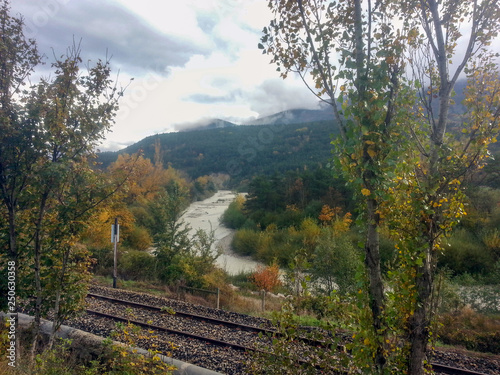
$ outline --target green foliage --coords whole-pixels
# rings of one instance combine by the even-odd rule
[[[75,44],[62,55],[55,53],[51,66],[54,71],[50,77],[31,84],[30,78],[40,60],[35,41],[26,39],[22,17],[11,17],[8,1],[1,1],[0,22],[3,31],[0,43],[0,74],[2,81],[0,97],[0,152],[2,160],[0,164],[0,192],[1,212],[7,214],[8,220],[0,221],[2,255],[8,255],[9,260],[15,263],[17,280],[17,297],[31,298],[35,319],[35,333],[32,348],[32,358],[35,354],[40,317],[52,309],[55,327],[78,311],[82,306],[90,273],[90,254],[79,241],[100,204],[113,193],[113,189],[103,175],[91,167],[94,149],[112,124],[118,101],[123,92],[112,83],[109,61],[97,60],[86,64],[87,70],[83,72],[80,46]]]
[[[155,267],[155,258],[150,254],[144,251],[128,250],[120,254],[118,265],[118,272],[121,278],[128,280],[154,280],[155,276],[153,271]]]
[[[246,223],[247,219],[242,210],[242,205],[236,201],[231,202],[226,210],[223,214],[221,220],[224,224],[226,226],[233,229],[238,229],[242,227]]]
[[[259,246],[260,237],[258,232],[254,230],[246,229],[241,230],[237,231],[232,241],[232,247],[237,254],[247,256],[251,255],[255,255],[257,250]]]
[[[328,296],[335,290],[342,294],[352,293],[356,291],[356,275],[362,264],[361,254],[354,246],[347,236],[338,236],[329,229],[324,229],[314,253],[310,271],[311,275],[311,281],[317,283],[317,289]]]
[[[485,246],[476,236],[464,229],[460,229],[453,232],[453,233],[448,241],[448,245],[444,245],[443,252],[439,259],[439,263],[441,267],[446,267],[452,270],[458,275],[466,273],[478,275],[479,274],[486,274],[492,272],[495,263],[497,259],[493,251]]]
[[[304,124],[281,124],[265,126],[240,126],[228,128],[210,129],[199,131],[168,133],[148,137],[125,149],[118,152],[100,154],[99,158],[104,167],[115,161],[118,155],[124,153],[133,154],[143,149],[145,157],[153,160],[156,142],[160,143],[164,164],[170,163],[173,168],[185,171],[193,180],[201,176],[217,173],[225,174],[231,176],[230,186],[237,186],[244,181],[256,175],[271,175],[277,171],[281,173],[291,170],[310,168],[314,168],[325,163],[330,156],[330,146],[323,141],[329,138],[330,134],[336,132],[331,120]],[[307,131],[297,132],[296,130],[307,126]]]
[[[123,242],[124,246],[141,251],[145,251],[151,247],[153,242],[148,230],[145,227],[134,225],[131,231],[128,235],[125,242]]]
[[[215,239],[213,232],[207,233],[201,230],[197,231],[192,239],[190,233],[191,228],[180,219],[186,194],[181,190],[177,184],[172,184],[164,194],[160,194],[151,207],[155,221],[154,226],[155,252],[155,274],[158,279],[168,284],[176,282],[186,283],[191,286],[198,287],[203,286],[203,276],[215,268],[215,261],[220,253],[212,249]]]
[[[141,354],[137,354],[136,350],[131,349],[137,347],[140,340],[155,338],[152,331],[145,331],[129,322],[126,324],[117,323],[115,330],[111,333],[111,337],[115,340],[125,344],[122,346],[112,344],[112,342],[105,342],[104,353],[100,359],[101,364],[101,371],[105,374],[111,375],[126,374],[135,374],[139,373],[147,375],[162,374],[171,374],[175,367],[162,362],[158,356],[159,351],[153,350],[149,350],[147,355]],[[173,350],[174,345],[170,344]]]
[[[273,336],[271,345],[261,345],[262,352],[256,352],[254,356],[250,359],[248,364],[251,374],[316,374],[320,371],[327,373],[336,373],[347,364],[346,359],[345,352],[336,350],[341,337],[331,336],[327,338],[327,342],[325,347],[315,347],[311,345],[304,345],[300,350],[290,350],[289,345],[296,345],[300,337],[313,340],[319,338],[318,331],[312,330],[305,331],[300,328],[301,321],[297,315],[295,314],[296,310],[292,303],[286,302],[280,312],[274,315],[273,320],[276,324],[277,334]],[[319,321],[320,327],[326,329],[332,329],[331,325],[323,321]],[[265,352],[272,353],[266,356]],[[324,341],[324,336],[320,338]],[[333,351],[337,354],[332,355]]]

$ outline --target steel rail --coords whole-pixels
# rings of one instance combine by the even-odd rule
[[[261,333],[259,332],[268,333],[276,333],[276,330],[247,325],[209,317],[199,315],[191,313],[187,313],[178,311],[171,309],[174,313],[173,315],[184,317],[226,326],[231,328],[235,328],[247,331]],[[170,313],[166,311],[159,307],[131,301],[90,293],[86,295],[97,299],[106,300],[126,305],[131,306],[147,309],[158,312],[163,313]]]
[[[211,338],[173,329],[155,325],[148,323],[114,315],[100,312],[90,309],[86,309],[87,313],[99,316],[118,321],[130,323],[144,328],[156,330],[187,337],[223,347],[229,347],[233,349],[245,352],[250,352],[248,351],[269,355],[270,353],[264,351],[259,349],[242,345]],[[298,358],[297,362],[304,364],[311,365],[309,362]]]
[[[282,336],[277,330],[253,326],[248,325],[199,315],[191,313],[180,312],[172,309],[173,313],[178,316],[195,319],[200,321],[207,322],[218,325],[222,325],[230,328],[234,328],[239,330],[265,334],[266,335],[273,335]],[[141,308],[148,309],[152,311],[169,314],[169,312],[163,310],[159,307],[140,303],[96,294],[90,293],[86,296],[118,303],[121,304]],[[323,341],[302,337],[298,337],[299,340],[309,345],[319,347],[330,348],[333,344]],[[340,350],[345,350],[344,346],[339,345],[336,347]]]
[[[190,333],[176,330],[116,316],[87,309],[87,312],[93,314],[125,322],[130,322],[136,325],[196,339],[203,341],[209,342],[216,345],[230,347],[237,350],[258,352],[264,354],[269,354],[264,351],[254,348],[197,335]],[[189,313],[172,310],[175,315],[187,318],[191,318],[202,321],[247,331],[268,334],[279,334],[276,330],[247,325]],[[164,311],[159,307],[131,301],[90,293],[86,296],[109,301],[121,304],[142,308],[161,313],[168,313],[168,311]],[[488,375],[483,373],[435,363],[431,363],[432,369],[436,372],[451,375]],[[327,347],[331,346],[327,342],[303,338],[300,340],[309,344],[309,345]],[[309,363],[299,359],[300,363]],[[339,345],[338,348],[342,350],[345,348]]]

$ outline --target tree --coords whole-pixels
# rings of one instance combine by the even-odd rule
[[[97,143],[112,124],[118,100],[122,93],[111,81],[109,61],[98,60],[94,66],[87,66],[87,72],[83,73],[79,46],[75,45],[53,62],[54,76],[50,79],[44,79],[28,89],[21,89],[40,60],[35,42],[24,38],[22,18],[14,18],[9,15],[9,1],[3,1],[1,12],[2,31],[0,64],[2,84],[0,123],[1,128],[0,169],[0,182],[2,203],[9,215],[8,234],[8,254],[18,267],[18,286],[32,283],[34,300],[34,338],[32,346],[32,357],[35,353],[41,317],[53,302],[56,314],[56,325],[74,311],[73,301],[82,301],[83,290],[64,287],[69,280],[75,286],[84,286],[89,274],[84,269],[89,256],[77,243],[90,214],[105,198],[113,193],[90,167],[89,160]]]
[[[377,372],[383,372],[387,359],[387,341],[388,327],[384,320],[385,296],[381,273],[379,248],[380,204],[385,198],[388,182],[386,176],[394,173],[401,148],[403,134],[398,128],[408,95],[404,89],[402,77],[404,63],[401,58],[405,45],[401,32],[396,31],[393,21],[393,9],[381,2],[364,4],[359,0],[348,2],[306,1],[299,0],[269,2],[276,17],[264,31],[259,47],[272,56],[272,62],[276,63],[284,79],[291,72],[297,72],[307,85],[309,74],[313,83],[307,87],[319,98],[331,106],[340,132],[340,141],[335,144],[337,156],[343,170],[365,212],[364,219],[366,229],[365,256],[368,278],[368,290],[371,312],[372,337],[376,338],[373,347],[374,364]]]
[[[250,277],[251,280],[257,288],[266,292],[272,292],[282,285],[280,278],[280,274],[279,267],[277,263],[273,263],[272,265],[266,266],[259,265],[252,275]]]
[[[401,13],[407,20],[414,20],[409,25],[408,41],[410,46],[408,60],[413,76],[413,81],[419,96],[418,104],[415,109],[411,131],[415,152],[413,168],[404,175],[406,183],[400,184],[401,194],[399,201],[407,218],[395,227],[405,231],[399,231],[403,253],[410,255],[404,262],[414,275],[415,300],[413,313],[408,323],[408,333],[411,344],[409,364],[411,374],[422,374],[433,311],[432,306],[433,283],[437,259],[443,239],[465,213],[463,187],[464,180],[472,173],[483,166],[488,154],[488,146],[495,142],[500,129],[500,85],[498,68],[488,47],[500,28],[500,4],[495,1],[422,1],[399,3]],[[467,112],[459,118],[452,118],[450,110],[455,84],[463,72],[468,78],[464,103]],[[459,50],[458,46],[465,46],[464,52]]]
[[[9,5],[8,1],[3,1],[0,10],[0,111],[0,191],[3,207],[6,213],[6,235],[7,241],[2,243],[2,249],[11,261],[15,263],[15,273],[19,275],[18,265],[20,246],[19,242],[20,222],[19,214],[29,203],[22,197],[29,184],[29,180],[36,165],[36,161],[40,155],[36,147],[18,147],[23,141],[28,139],[38,143],[38,130],[33,122],[27,121],[21,110],[18,96],[22,91],[27,79],[41,60],[34,41],[26,38],[23,33],[23,23],[21,19],[11,17],[9,13]],[[17,296],[21,290],[17,284]],[[4,276],[1,280],[7,280]]]
[[[431,300],[436,257],[442,239],[464,213],[461,184],[465,176],[481,165],[487,154],[487,145],[495,141],[498,130],[498,73],[486,48],[498,31],[500,14],[498,1],[419,1],[362,3],[358,0],[348,2],[306,1],[298,0],[270,2],[276,17],[265,30],[260,48],[271,55],[283,77],[292,72],[298,72],[307,84],[307,73],[311,74],[313,85],[311,89],[319,98],[331,104],[341,133],[341,142],[336,142],[337,156],[365,211],[366,240],[365,245],[365,261],[369,278],[368,290],[373,326],[371,336],[363,340],[373,347],[375,372],[382,373],[387,369],[390,352],[387,338],[389,327],[397,320],[394,332],[405,331],[407,344],[401,354],[410,374],[422,374],[432,313]],[[380,261],[378,232],[383,220],[391,226],[393,235],[399,240],[399,270],[387,275],[389,281],[400,293],[389,293],[383,288]],[[450,103],[454,85],[463,70],[468,74],[470,82],[466,102],[468,112],[459,123],[465,139],[446,133],[450,128]],[[450,60],[455,56],[463,35],[465,48],[452,74]],[[418,75],[408,81],[403,75],[405,67]],[[401,311],[390,312],[390,307],[398,305],[386,297],[401,302]],[[471,32],[466,33],[460,30],[467,21]],[[400,27],[397,31],[394,21],[399,18]],[[477,56],[477,63],[470,63],[473,56]]]
[[[154,243],[156,248],[155,253],[157,264],[157,274],[160,280],[166,282],[170,282],[177,279],[181,276],[182,271],[178,267],[175,257],[180,257],[191,245],[191,240],[189,236],[190,227],[184,223],[181,217],[186,205],[188,194],[188,190],[183,188],[174,180],[164,192],[158,195],[156,200],[151,203],[151,211],[154,218],[154,226],[152,231]]]

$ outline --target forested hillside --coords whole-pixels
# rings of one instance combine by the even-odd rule
[[[185,171],[192,179],[213,173],[221,173],[228,174],[231,178],[230,184],[234,186],[256,175],[267,175],[277,172],[315,167],[319,165],[325,165],[329,161],[332,147],[330,143],[331,135],[337,131],[334,122],[319,122],[284,125],[280,124],[261,126],[242,126],[186,132],[160,134],[148,137],[118,152],[111,152],[101,153],[99,158],[105,168],[115,160],[119,154],[127,153],[132,154],[142,150],[146,158],[153,159],[156,144],[161,145],[161,155],[164,165],[170,164],[173,168]]]

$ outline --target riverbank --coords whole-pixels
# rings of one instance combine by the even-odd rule
[[[213,251],[215,252],[219,247],[223,253],[217,259],[217,265],[224,270],[230,275],[236,275],[245,272],[252,272],[260,263],[255,261],[248,257],[243,257],[236,254],[231,250],[231,242],[235,231],[222,225],[220,220],[223,214],[230,204],[236,198],[237,194],[229,190],[220,190],[211,197],[201,201],[193,202],[182,216],[182,220],[192,228],[190,233],[194,234],[199,228],[207,232],[214,231],[216,242]]]

